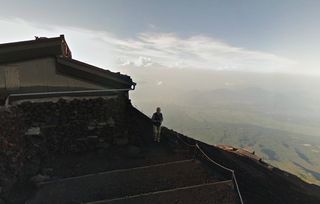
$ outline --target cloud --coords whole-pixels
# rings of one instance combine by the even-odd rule
[[[157,26],[154,24],[148,24],[148,28],[152,30],[156,30],[159,29],[158,26]]]
[[[303,146],[307,147],[311,147],[311,144],[303,144]]]
[[[117,61],[117,63],[121,66],[127,66],[144,67],[148,67],[153,65],[153,63],[150,57],[146,57],[140,56],[136,59],[130,60],[126,58],[128,57],[124,56],[123,57],[119,57]]]
[[[137,56],[139,57],[143,56],[149,59],[153,62],[167,67],[190,68],[197,68],[219,70],[253,71],[264,72],[284,71],[289,70],[291,66],[296,63],[292,60],[288,59],[274,55],[275,54],[249,50],[242,48],[233,46],[210,37],[200,35],[183,38],[171,33],[140,33],[136,39],[122,40],[120,44],[114,43],[117,48],[121,47],[119,51],[122,55],[126,56],[127,60],[135,61]]]
[[[58,36],[61,32],[65,34],[74,56],[79,59],[99,66],[106,67],[112,66],[115,67],[127,66],[144,67],[150,67],[153,65],[159,65],[171,68],[188,68],[239,71],[270,72],[288,72],[296,62],[292,60],[270,53],[246,49],[226,43],[211,37],[203,35],[196,35],[188,37],[181,37],[173,33],[150,32],[137,34],[134,38],[122,38],[105,31],[97,31],[80,28],[66,27],[51,25],[44,26],[24,21],[20,19],[0,19],[0,26],[4,29],[1,33],[1,42],[14,41],[26,39],[26,37],[41,36]]]
[[[227,87],[231,87],[235,85],[233,82],[226,82],[223,84]]]
[[[157,84],[159,86],[160,86],[164,83],[162,81],[158,81]]]

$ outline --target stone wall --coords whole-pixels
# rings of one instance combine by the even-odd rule
[[[11,187],[16,180],[20,172],[19,172],[22,167],[26,157],[27,157],[26,153],[24,137],[24,131],[25,127],[21,116],[22,116],[21,112],[15,107],[8,109],[1,109],[0,112],[0,193],[4,193],[7,189]]]
[[[39,173],[42,160],[46,157],[58,154],[68,154],[84,152],[101,148],[106,148],[112,145],[120,145],[135,144],[139,141],[131,134],[128,122],[130,115],[128,112],[131,106],[130,101],[122,95],[106,99],[102,98],[90,99],[76,99],[68,101],[61,99],[56,102],[47,102],[37,103],[25,102],[19,105],[8,108],[2,108],[0,111],[0,193],[8,192],[12,186],[17,180],[22,178],[27,179]]]

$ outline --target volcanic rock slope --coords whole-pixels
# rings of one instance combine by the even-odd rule
[[[32,204],[43,203],[86,203],[90,204],[107,203],[113,204],[132,203],[184,203],[188,204],[225,203],[320,203],[320,190],[318,186],[305,183],[293,175],[272,167],[267,164],[234,154],[190,138],[163,127],[161,143],[153,143],[152,138],[152,125],[150,119],[132,106],[131,102],[120,97],[111,99],[90,99],[37,103],[23,103],[9,109],[2,110],[0,126],[1,130],[1,156],[0,181],[2,202],[9,203],[28,203]]]

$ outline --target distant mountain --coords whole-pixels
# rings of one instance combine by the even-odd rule
[[[156,106],[161,106],[164,113],[166,125],[187,134],[212,144],[227,144],[254,149],[258,155],[268,162],[287,171],[291,172],[309,182],[320,184],[319,174],[320,170],[320,94],[319,90],[320,80],[315,77],[300,76],[294,75],[244,73],[234,72],[223,72],[191,70],[179,70],[148,67],[148,72],[144,69],[124,69],[138,80],[138,86],[132,96],[135,105],[150,116]],[[139,85],[139,80],[145,82]],[[158,81],[162,81],[159,86]]]

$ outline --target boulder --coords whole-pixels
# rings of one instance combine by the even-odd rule
[[[115,122],[113,118],[111,116],[109,119],[108,117],[107,123],[109,127],[115,127]]]
[[[129,142],[128,138],[126,137],[121,137],[119,138],[115,138],[114,141],[115,144],[121,146],[127,145]]]
[[[107,149],[111,146],[110,145],[109,143],[103,142],[104,143],[99,143],[98,146],[99,148],[103,149]]]
[[[96,135],[90,135],[86,137],[89,139],[92,140],[98,140],[99,137]]]
[[[35,184],[39,184],[38,183],[46,181],[50,179],[50,177],[46,175],[38,174],[38,175],[31,177],[30,181]]]
[[[53,173],[53,168],[43,168],[41,169],[42,175],[52,175]]]
[[[100,128],[106,126],[108,124],[105,122],[99,122],[98,124],[98,128],[99,126]]]
[[[40,135],[41,134],[40,127],[33,127],[29,128],[26,132],[25,135],[35,136],[36,135]]]

